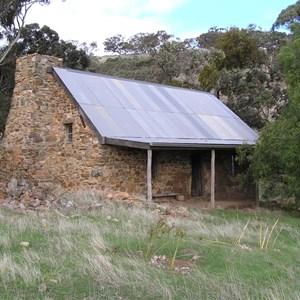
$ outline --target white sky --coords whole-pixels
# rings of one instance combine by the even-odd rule
[[[34,5],[29,12],[27,18],[27,23],[37,23],[41,26],[47,25],[58,33],[61,39],[90,43],[96,40],[100,54],[104,54],[103,40],[117,34],[121,34],[128,37],[140,32],[154,33],[161,29],[182,39],[195,37],[207,31],[211,27],[216,26],[226,28],[233,25],[245,29],[251,22],[265,29],[269,30],[279,13],[289,5],[294,4],[296,0],[189,0],[65,0],[52,0],[49,6]]]

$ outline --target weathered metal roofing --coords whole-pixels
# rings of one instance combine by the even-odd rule
[[[224,104],[211,94],[199,91],[124,79],[98,74],[59,68],[54,68],[54,72],[58,77],[81,110],[89,120],[94,128],[101,136],[103,142],[108,144],[125,145],[140,148],[168,147],[181,148],[203,148],[216,147],[232,148],[245,143],[254,145],[258,135]]]

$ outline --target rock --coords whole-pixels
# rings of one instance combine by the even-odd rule
[[[62,205],[67,208],[75,208],[76,206],[74,202],[70,200],[63,202]]]
[[[6,191],[8,195],[8,196],[15,197],[13,196],[17,196],[19,197],[22,193],[22,187],[20,187],[18,186],[18,182],[16,178],[11,178],[9,182],[8,183]]]
[[[120,193],[116,193],[114,196],[115,199],[123,200],[127,200],[129,198],[129,194],[125,192],[118,192]]]
[[[103,171],[100,169],[93,169],[91,172],[92,177],[98,177],[103,176]]]
[[[45,194],[43,192],[39,191],[34,191],[32,194],[33,197],[38,199],[41,200],[45,200]]]
[[[184,201],[184,195],[177,195],[176,198],[177,201]]]
[[[56,198],[60,198],[65,192],[65,190],[63,188],[59,187],[58,187],[52,191],[51,194]]]
[[[180,214],[188,214],[188,208],[186,207],[181,207],[183,206],[176,208],[176,212]]]
[[[41,223],[42,221],[42,226],[43,228],[47,228],[49,225],[48,221],[44,219],[42,219]]]
[[[12,203],[14,202],[7,202],[9,201],[5,202],[1,205],[4,207],[11,210],[15,210],[17,208],[16,204]]]
[[[26,206],[22,203],[20,203],[18,207],[20,208],[18,209],[25,210],[26,208]]]
[[[24,187],[26,188],[24,189],[28,189],[29,187],[28,181],[26,179],[22,179],[19,183],[18,185]]]
[[[35,199],[32,205],[34,208],[35,208],[41,205],[41,201],[39,199]]]
[[[202,258],[202,255],[198,255],[196,254],[192,257],[192,261],[194,261],[198,260]]]
[[[24,248],[30,247],[29,246],[29,242],[24,242],[24,241],[20,243],[20,246]]]
[[[58,280],[53,279],[49,279],[49,282],[55,284],[59,283],[58,282]]]
[[[99,203],[95,203],[92,207],[91,205],[91,210],[103,209],[101,208],[103,208],[103,204]]]
[[[22,195],[21,198],[20,196],[22,202],[25,203],[30,203],[30,205],[32,200],[31,196],[32,198],[32,193],[30,191],[26,190]]]

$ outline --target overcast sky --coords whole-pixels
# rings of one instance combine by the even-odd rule
[[[62,39],[89,43],[96,41],[98,45],[100,55],[104,53],[103,41],[107,38],[117,34],[121,34],[128,37],[140,32],[152,33],[160,30],[164,30],[180,39],[196,37],[214,26],[225,28],[232,26],[236,26],[240,28],[245,28],[250,24],[256,24],[265,30],[269,30],[279,13],[289,5],[296,3],[296,0],[173,0],[52,0],[49,6],[33,5],[27,17],[27,23],[37,23],[41,26],[46,25],[57,32]]]

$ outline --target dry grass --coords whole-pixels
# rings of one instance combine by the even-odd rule
[[[258,229],[262,221],[272,225],[278,216],[264,212],[238,212],[222,211],[190,212],[188,217],[165,218],[160,221],[161,217],[149,209],[134,207],[130,208],[119,205],[106,205],[103,209],[89,212],[72,208],[61,212],[52,211],[29,216],[0,210],[0,299],[86,299],[174,299],[300,299],[300,290],[299,286],[300,272],[299,262],[300,234],[299,219],[289,216],[282,216],[272,232],[281,231],[273,248],[263,250],[259,248],[259,238]],[[191,262],[194,267],[184,274],[151,266],[149,257],[153,255],[166,255],[171,262],[172,257]],[[232,242],[241,236],[240,243],[249,248],[240,248]],[[22,241],[29,242],[29,247],[19,246]]]

